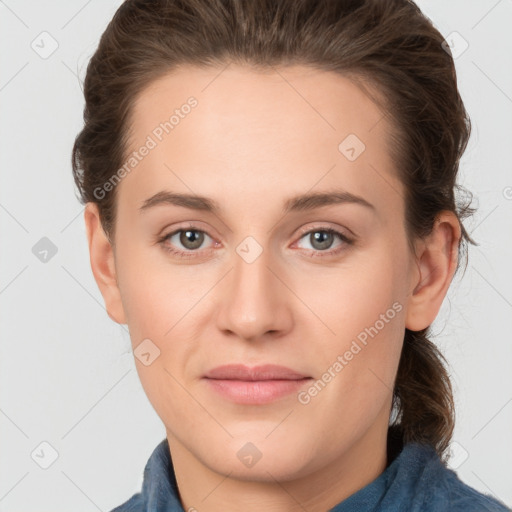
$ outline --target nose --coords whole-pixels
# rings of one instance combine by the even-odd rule
[[[282,265],[278,265],[272,258],[269,250],[264,250],[251,262],[250,252],[255,250],[254,245],[250,250],[248,255],[242,252],[233,254],[233,267],[226,277],[219,301],[219,309],[217,317],[218,328],[224,332],[249,341],[280,337],[291,329],[293,320],[291,305],[293,294],[286,285],[286,279]]]

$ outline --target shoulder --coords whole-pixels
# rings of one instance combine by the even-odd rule
[[[144,501],[141,493],[135,493],[132,497],[122,504],[111,510],[111,512],[139,512],[144,509]]]
[[[453,470],[445,468],[445,477],[442,484],[446,491],[448,510],[455,512],[510,512],[511,509],[491,495],[480,492],[463,482]]]
[[[424,475],[429,482],[427,489],[424,495],[425,510],[430,510],[452,512],[511,512],[510,508],[493,496],[478,491],[461,480],[455,471],[449,468],[437,455],[431,447],[431,456],[424,470]]]

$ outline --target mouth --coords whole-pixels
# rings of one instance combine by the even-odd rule
[[[313,379],[311,377],[286,367],[274,365],[265,365],[252,367],[236,364],[234,365],[226,365],[215,368],[206,373],[203,378],[211,390],[222,397],[235,403],[256,405],[270,403],[298,391]]]

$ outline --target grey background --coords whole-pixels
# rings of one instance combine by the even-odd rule
[[[0,2],[0,141],[0,225],[1,233],[0,298],[1,323],[0,368],[0,511],[109,511],[140,489],[143,468],[152,450],[165,436],[164,427],[145,396],[137,377],[127,330],[109,319],[91,272],[81,205],[76,201],[70,164],[72,142],[82,125],[83,98],[79,80],[83,80],[86,64],[120,1],[107,0],[35,2],[8,0]],[[450,363],[457,406],[457,420],[451,463],[463,481],[512,505],[511,463],[512,457],[512,241],[512,68],[512,0],[424,0],[418,3],[458,53],[468,46],[456,59],[460,90],[473,123],[473,133],[461,166],[461,182],[475,194],[479,212],[466,226],[481,245],[470,249],[470,261],[465,275],[459,272],[435,324],[436,340]],[[55,254],[48,252],[44,263],[40,251],[53,246]],[[46,470],[41,467],[52,462],[52,448],[59,456]],[[52,49],[53,40],[59,45],[50,56],[44,54]]]

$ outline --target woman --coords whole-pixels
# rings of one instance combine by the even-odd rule
[[[457,166],[470,135],[470,122],[457,89],[454,64],[441,35],[412,1],[230,0],[126,0],[117,11],[88,66],[85,82],[85,124],[73,147],[73,172],[83,202],[92,269],[112,320],[128,324],[139,377],[150,402],[165,425],[166,436],[147,461],[142,490],[115,511],[257,511],[374,511],[507,510],[502,503],[467,486],[445,464],[454,425],[454,407],[450,380],[441,355],[428,336],[470,237],[461,222],[473,210],[455,201]]]

